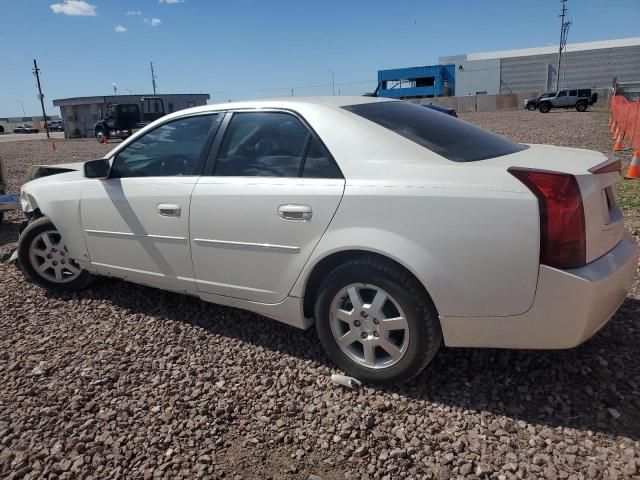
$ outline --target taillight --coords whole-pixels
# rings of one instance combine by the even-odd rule
[[[539,204],[540,220],[541,227],[540,262],[553,267],[567,269],[586,265],[586,240],[584,210],[580,191],[576,178],[570,174],[521,168],[512,167],[507,170],[522,182],[536,195]]]

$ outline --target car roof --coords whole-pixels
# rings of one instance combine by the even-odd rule
[[[388,98],[364,96],[314,96],[312,97],[286,97],[250,100],[210,104],[176,112],[182,115],[188,112],[193,113],[200,112],[249,108],[288,108],[295,109],[305,105],[309,106],[313,105],[318,106],[340,107],[370,103],[396,101]]]

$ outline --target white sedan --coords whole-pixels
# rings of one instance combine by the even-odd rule
[[[18,261],[27,278],[51,290],[75,290],[87,287],[95,275],[104,275],[196,296],[206,301],[250,310],[303,329],[315,324],[319,339],[336,365],[351,376],[380,384],[406,380],[420,373],[442,346],[557,349],[574,347],[591,337],[616,311],[631,286],[637,266],[637,247],[624,229],[622,215],[614,196],[614,184],[621,179],[619,164],[594,151],[516,143],[436,111],[403,102],[364,97],[333,97],[268,100],[204,106],[176,112],[150,124],[101,159],[78,164],[34,168],[21,193],[22,207],[31,220],[19,238]]]

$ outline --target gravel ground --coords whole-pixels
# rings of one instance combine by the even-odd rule
[[[348,390],[329,382],[334,368],[321,349],[313,330],[304,333],[250,313],[205,303],[196,299],[113,280],[100,280],[93,288],[76,295],[52,295],[26,282],[15,267],[0,264],[0,478],[224,478],[237,479],[294,478],[310,479],[367,478],[543,478],[548,479],[639,478],[640,464],[640,292],[637,283],[616,317],[592,341],[569,351],[522,351],[443,349],[422,376],[400,387]],[[531,112],[462,115],[468,120],[521,141],[585,147],[610,153],[611,143],[604,113],[553,112],[547,115]],[[56,153],[43,141],[0,144],[0,155],[9,167],[11,190],[16,191],[30,164],[63,162],[98,157],[109,148],[92,141],[58,141]],[[18,215],[9,215],[9,222],[0,228],[0,255],[16,246]],[[638,236],[640,223],[637,209],[627,208],[628,228]],[[630,195],[638,199],[638,189],[632,186]]]

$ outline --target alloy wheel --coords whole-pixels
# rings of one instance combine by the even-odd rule
[[[330,325],[333,336],[340,350],[353,361],[367,368],[380,369],[391,367],[402,359],[408,348],[410,336],[408,323],[405,315],[399,304],[388,292],[374,285],[359,283],[346,286],[335,295],[330,307]]]
[[[73,281],[81,274],[82,270],[74,260],[70,258],[66,247],[62,242],[60,234],[54,230],[48,230],[35,236],[29,248],[29,259],[35,272],[43,278],[49,281],[57,283],[67,283]]]

